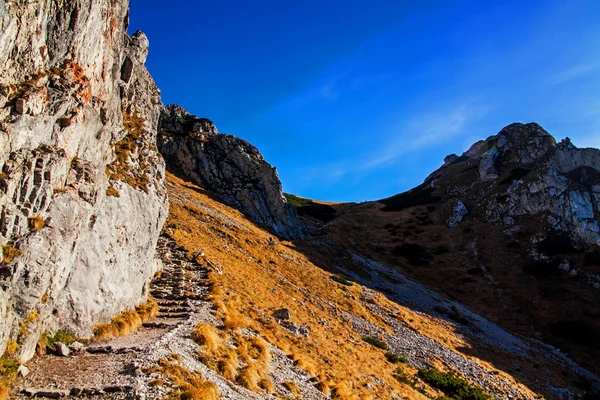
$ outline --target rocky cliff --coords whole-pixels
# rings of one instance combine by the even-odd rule
[[[443,166],[428,177],[420,190],[464,205],[463,213],[468,211],[475,217],[490,222],[503,225],[510,229],[518,229],[520,219],[535,216],[546,233],[563,235],[569,238],[575,247],[584,248],[593,244],[600,244],[600,150],[591,148],[581,149],[574,146],[568,138],[557,144],[553,137],[535,123],[525,124],[515,123],[504,128],[496,135],[476,143],[460,157],[453,155],[447,157]]]
[[[154,255],[157,238],[167,214],[167,198],[164,183],[164,164],[155,146],[155,131],[161,107],[159,91],[143,65],[148,51],[148,40],[141,31],[130,37],[126,33],[128,22],[128,1],[79,0],[75,1],[42,0],[34,2],[12,1],[0,2],[0,159],[0,241],[2,252],[0,273],[0,354],[9,341],[19,344],[19,357],[24,360],[32,357],[40,332],[63,328],[79,336],[89,336],[95,323],[105,322],[120,311],[131,308],[147,299],[147,283],[159,267]]]
[[[231,135],[219,134],[211,120],[197,118],[175,104],[165,107],[161,117],[159,126],[158,147],[169,164],[182,172],[190,179],[213,194],[222,201],[248,215],[251,219],[264,225],[281,237],[295,239],[303,237],[305,233],[303,226],[299,220],[295,208],[288,204],[282,192],[282,186],[276,169],[266,162],[258,149],[241,139]]]

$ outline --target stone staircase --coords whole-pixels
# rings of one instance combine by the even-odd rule
[[[205,302],[208,291],[208,270],[194,260],[189,260],[186,252],[178,248],[172,239],[160,236],[157,247],[157,255],[163,261],[164,267],[161,273],[150,285],[150,293],[159,305],[159,314],[154,318],[144,323],[141,329],[126,336],[114,338],[106,342],[93,342],[85,348],[67,357],[46,355],[33,359],[27,366],[31,372],[25,378],[21,378],[13,392],[13,398],[43,397],[48,398],[77,398],[86,397],[118,399],[136,398],[143,380],[138,378],[144,373],[140,370],[144,357],[156,347],[162,337],[190,319],[196,309]]]

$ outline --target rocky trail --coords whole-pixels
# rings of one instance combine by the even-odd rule
[[[206,285],[207,269],[194,262],[188,261],[185,252],[177,248],[173,242],[166,238],[160,237],[157,250],[164,264],[164,268],[160,276],[153,281],[150,287],[152,296],[159,305],[159,314],[154,318],[144,323],[141,329],[123,337],[117,337],[105,342],[95,341],[84,347],[70,346],[70,352],[67,356],[47,355],[35,358],[28,364],[29,374],[20,380],[14,392],[15,398],[40,397],[54,398],[63,397],[73,398],[92,396],[96,398],[140,398],[147,389],[148,378],[141,370],[144,366],[155,365],[158,360],[153,356],[166,336],[191,319],[198,310],[206,310],[210,303],[204,299],[208,289]]]

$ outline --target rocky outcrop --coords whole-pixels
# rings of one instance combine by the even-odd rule
[[[475,144],[460,157],[447,158],[444,165],[428,177],[421,189],[432,193],[441,198],[452,198],[462,201],[471,214],[492,223],[513,226],[518,225],[522,218],[532,217],[541,222],[546,233],[556,233],[568,236],[576,248],[600,243],[600,150],[591,148],[580,149],[574,146],[568,138],[557,144],[553,137],[535,123],[525,124],[515,123],[504,128],[497,134]]]
[[[128,1],[77,0],[65,1],[42,0],[34,2],[7,2],[0,11],[0,241],[2,251],[0,273],[0,354],[10,340],[19,344],[18,356],[24,360],[32,357],[40,332],[65,329],[78,336],[89,336],[95,323],[105,322],[123,309],[129,309],[146,300],[148,282],[160,265],[154,258],[155,244],[167,214],[167,202],[164,181],[164,164],[155,147],[155,131],[161,107],[159,91],[143,65],[148,51],[148,40],[142,32],[127,37]]]
[[[264,225],[281,237],[292,239],[304,237],[304,228],[297,215],[295,208],[288,203],[283,195],[281,182],[276,169],[266,162],[260,152],[248,142],[231,135],[218,134],[217,129],[211,121],[193,116],[178,106],[173,105],[165,107],[159,125],[158,147],[168,164],[180,170],[194,182],[211,192],[222,201],[246,214],[252,219]]]

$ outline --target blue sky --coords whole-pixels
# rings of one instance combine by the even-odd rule
[[[150,38],[150,53],[147,65],[162,92],[163,103],[178,103],[197,116],[211,118],[221,132],[234,134],[253,143],[278,170],[286,192],[328,201],[363,201],[383,198],[409,189],[421,183],[428,174],[441,165],[446,154],[464,152],[473,142],[494,134],[512,122],[537,122],[559,140],[568,135],[578,147],[600,147],[600,0],[550,1],[429,1],[373,0],[235,1],[131,0],[131,32],[141,28]]]

